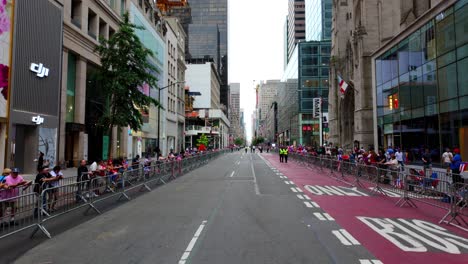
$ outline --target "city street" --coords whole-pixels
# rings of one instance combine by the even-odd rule
[[[389,199],[350,189],[338,195],[315,195],[313,185],[340,185],[339,183],[295,163],[281,164],[273,154],[246,153],[242,151],[226,155],[174,181],[59,235],[38,245],[18,259],[16,263],[237,263],[428,263],[466,263],[468,259],[468,240],[465,232],[449,226],[428,226],[436,221],[429,214],[410,208],[397,209]]]

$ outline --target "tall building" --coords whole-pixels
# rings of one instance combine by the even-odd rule
[[[201,64],[187,64],[186,77],[186,83],[192,93],[197,93],[201,96],[196,97],[193,103],[193,111],[186,116],[186,147],[192,147],[196,146],[196,140],[203,134],[207,135],[210,140],[210,147],[215,148],[220,148],[227,147],[229,143],[229,133],[230,123],[227,117],[221,109],[219,95],[220,79],[214,63],[209,62]]]
[[[192,62],[209,58],[213,59],[221,79],[220,90],[220,103],[226,107],[228,107],[229,88],[228,83],[228,5],[227,0],[190,0],[191,14],[191,22],[188,27],[188,51],[187,58],[189,62]],[[225,112],[227,115],[227,108]]]
[[[287,40],[287,62],[292,54],[297,43],[302,40],[305,40],[306,33],[305,14],[305,0],[289,0],[287,22],[285,36]]]
[[[261,82],[259,86],[258,105],[258,114],[260,122],[262,122],[266,119],[267,113],[270,108],[272,103],[276,101],[277,93],[278,89],[281,89],[282,84],[281,84],[280,80],[266,80],[268,81]]]
[[[246,135],[246,127],[245,120],[245,116],[244,112],[245,113],[244,109],[241,108],[240,111],[240,115],[239,115],[241,131],[241,137],[245,140],[247,140]]]
[[[298,69],[299,109],[299,139],[297,143],[310,146],[316,146],[328,140],[328,129],[323,121],[320,123],[320,116],[325,117],[328,115],[329,74],[329,67],[331,44],[329,41],[310,41],[306,42],[302,42],[298,44],[298,50],[299,64]],[[321,104],[320,108],[321,114],[315,116],[313,111],[317,109],[317,105],[314,105],[315,100],[320,100]]]
[[[378,47],[372,56],[372,68],[367,70],[372,74],[372,83],[374,127],[373,142],[378,147],[396,146],[407,150],[410,162],[419,162],[421,158],[421,149],[426,148],[430,150],[433,163],[439,163],[445,148],[459,148],[463,157],[468,158],[468,0],[458,1],[433,1],[433,6],[421,1],[403,4],[400,8],[403,24],[397,24],[386,29],[396,29],[396,35]]]
[[[167,31],[166,36],[166,60],[165,69],[167,69],[165,79],[168,83],[166,103],[167,107],[165,108],[167,125],[166,126],[167,144],[166,149],[162,149],[163,156],[172,149],[175,152],[179,152],[185,148],[184,140],[185,108],[184,103],[185,99],[184,86],[186,65],[185,64],[185,49],[186,35],[181,25],[176,17],[163,17],[166,24]]]
[[[372,60],[372,54],[394,38],[404,29],[412,26],[416,19],[432,8],[436,11],[438,6],[452,4],[457,1],[424,0],[408,1],[384,1],[363,0],[359,1],[347,1],[333,6],[332,45],[330,68],[329,113],[330,141],[335,144],[350,148],[354,146],[375,147],[373,119],[374,105],[373,101]],[[348,83],[349,87],[343,96],[339,91],[338,76]],[[391,83],[386,82],[385,91],[395,86],[399,81],[395,72]],[[397,54],[395,52],[392,64],[397,65]],[[383,125],[390,120],[391,115],[386,115]],[[432,101],[425,101],[429,105],[435,103],[434,97],[430,97]],[[391,120],[400,120],[399,115],[393,115]],[[423,68],[419,66],[415,69],[419,71]],[[423,79],[420,83],[419,87],[423,87]],[[400,140],[397,136],[395,141],[390,144]],[[427,45],[424,41],[419,45]],[[435,92],[428,88],[427,92]],[[378,100],[382,100],[383,96],[379,96]],[[435,33],[428,31],[427,35]],[[402,43],[402,49],[406,46]],[[395,46],[395,51],[399,48]],[[437,76],[439,81],[441,76]]]
[[[233,139],[239,138],[242,137],[240,122],[240,83],[231,83],[230,86],[230,97],[229,118],[231,127],[230,128],[230,134]]]
[[[305,13],[306,35],[306,40],[310,41],[331,40],[332,16],[332,0],[305,0]]]
[[[275,100],[271,105],[267,112],[266,117],[264,122],[265,128],[265,133],[263,136],[265,139],[266,144],[276,143],[277,141],[278,127],[278,104]]]
[[[96,125],[103,112],[106,96],[99,87],[96,77],[97,68],[100,63],[100,58],[94,48],[99,45],[98,36],[107,39],[117,32],[120,17],[128,8],[129,1],[116,1],[102,5],[94,1],[72,1],[63,1],[64,7],[62,70],[62,79],[61,132],[59,136],[59,162],[65,161],[66,165],[71,167],[78,166],[80,159],[88,160],[106,157],[109,155],[107,146],[109,142],[102,128]],[[127,151],[127,142],[133,142],[128,139],[129,134],[126,128],[114,137],[120,144],[114,144],[114,156],[121,156],[129,157],[133,155],[132,151]]]
[[[288,145],[297,144],[299,139],[299,119],[298,104],[299,106],[298,97],[298,79],[291,79],[284,82],[284,87],[278,90],[278,135],[278,143]]]

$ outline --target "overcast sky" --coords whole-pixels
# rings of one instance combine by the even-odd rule
[[[251,130],[252,126],[251,121],[251,116],[255,107],[255,95],[254,86],[261,80],[281,79],[283,70],[283,45],[284,39],[283,35],[285,19],[287,14],[287,0],[229,0],[229,47],[229,83],[240,83],[241,87],[240,103],[240,107],[245,110],[245,119],[247,134],[247,139],[250,140],[252,135]]]

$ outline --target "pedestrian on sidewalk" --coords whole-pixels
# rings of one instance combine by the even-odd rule
[[[61,167],[59,166],[55,166],[50,173],[50,175],[52,179],[50,182],[50,187],[52,187],[52,188],[49,193],[49,211],[51,212],[55,211],[55,206],[58,199],[59,193],[59,188],[58,190],[60,180],[63,179],[63,174],[61,171]]]
[[[39,172],[41,171],[43,166],[44,166],[44,154],[45,153],[41,152],[40,151],[39,156],[37,160],[37,171]]]
[[[442,155],[442,159],[443,165],[446,169],[447,174],[449,174],[451,170],[451,165],[453,158],[453,154],[451,153],[449,148],[446,148],[445,152]]]
[[[425,152],[422,157],[423,164],[424,168],[425,177],[430,177],[432,174],[432,164],[431,155],[428,148],[427,149],[426,147]]]
[[[453,183],[459,183],[463,182],[463,180],[460,174],[460,166],[462,161],[460,153],[460,150],[457,148],[455,148],[453,152],[454,152],[455,155],[454,156],[451,163],[452,179]]]
[[[6,177],[11,174],[11,169],[7,168],[5,168],[2,174],[1,176],[0,174],[0,228],[3,224],[3,216],[5,209],[6,211],[7,206],[6,202],[4,200],[4,194],[9,187],[6,183]]]
[[[4,204],[6,205],[5,208],[10,207],[11,211],[10,216],[10,223],[9,221],[10,226],[18,224],[15,221],[15,214],[17,207],[17,201],[19,194],[19,187],[24,186],[29,186],[32,182],[25,181],[22,176],[19,175],[19,169],[14,167],[11,171],[10,175],[5,178],[5,182],[8,186],[8,189],[3,195]]]
[[[80,160],[80,165],[77,169],[77,179],[78,185],[76,197],[76,201],[78,202],[82,200],[82,192],[85,188],[89,188],[89,183],[90,177],[92,174],[92,172],[89,172],[87,167],[86,164],[86,160]],[[86,183],[87,186],[85,186],[85,181]]]
[[[397,150],[395,154],[396,159],[400,167],[400,170],[403,171],[404,171],[404,155],[400,148],[397,148]]]

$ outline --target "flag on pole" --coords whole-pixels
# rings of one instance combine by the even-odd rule
[[[338,78],[340,90],[341,94],[344,95],[346,91],[347,87],[348,89],[348,84],[342,79],[340,75],[338,75]]]

